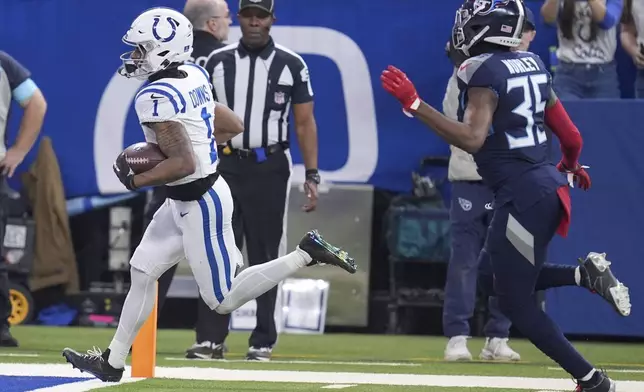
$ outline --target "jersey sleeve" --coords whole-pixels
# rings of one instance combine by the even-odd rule
[[[313,91],[310,78],[309,69],[306,63],[302,58],[298,56],[292,70],[293,74],[293,81],[292,104],[301,104],[313,101]]]
[[[470,58],[463,62],[459,68],[457,74],[461,88],[469,88],[473,87],[490,88],[498,95],[499,91],[499,86],[494,72],[490,69],[486,63],[486,60],[491,56],[487,55],[483,55],[471,58]]]
[[[220,48],[212,52],[208,57],[204,67],[205,70],[209,76],[209,80],[211,85],[213,86],[212,91],[213,97],[216,102],[220,101],[222,97],[218,97],[216,90],[214,87],[216,80],[223,77],[223,68],[221,67],[217,68],[217,66],[223,62],[223,56],[224,56],[222,48]]]
[[[135,97],[135,109],[140,123],[159,122],[171,121],[186,111],[186,100],[178,90],[167,83],[162,84],[151,84],[144,87]]]
[[[19,103],[22,104],[30,99],[38,88],[31,78],[31,74],[27,69],[11,56],[5,52],[0,51],[0,66],[7,77],[12,94],[13,99]]]
[[[548,78],[548,82],[550,86],[552,86],[553,78],[553,77],[549,69],[545,64],[540,56],[536,54],[532,53],[532,56],[538,64],[540,69],[546,71],[546,74]]]

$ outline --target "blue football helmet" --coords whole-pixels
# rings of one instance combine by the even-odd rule
[[[521,39],[525,17],[525,7],[522,0],[466,0],[456,13],[454,25],[452,31],[452,44],[454,48],[461,51],[467,56],[471,56],[473,47],[480,43],[485,42],[508,47],[516,47],[521,43]]]

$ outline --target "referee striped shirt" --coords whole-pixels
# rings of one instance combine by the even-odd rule
[[[313,101],[313,93],[309,77],[309,70],[304,60],[296,53],[274,42],[271,37],[267,46],[258,52],[249,51],[240,41],[214,51],[210,55],[205,66],[212,79],[215,100],[228,106],[244,121],[245,131],[228,142],[229,147],[236,149],[252,149],[289,141],[288,118],[291,105],[305,103]]]

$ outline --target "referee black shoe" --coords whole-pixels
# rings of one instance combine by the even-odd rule
[[[62,354],[73,367],[78,369],[82,372],[86,372],[105,382],[117,382],[121,380],[124,370],[125,369],[117,369],[111,366],[108,361],[110,351],[108,348],[105,352],[101,353],[100,349],[88,350],[87,354],[81,354],[70,348],[65,348]]]
[[[354,259],[349,257],[348,253],[332,245],[324,240],[318,232],[317,230],[311,230],[301,240],[299,244],[299,248],[306,252],[313,259],[309,266],[317,264],[325,264],[337,266],[352,274],[356,272],[357,268]]]
[[[629,289],[615,278],[610,268],[611,262],[606,259],[606,253],[601,253],[590,252],[585,259],[579,259],[580,264],[580,274],[581,276],[580,285],[599,295],[612,305],[619,314],[623,316],[630,316],[631,308]]]
[[[224,359],[224,354],[227,350],[226,344],[215,344],[208,341],[204,341],[206,342],[196,343],[190,348],[186,352],[185,358],[189,359]]]
[[[11,334],[8,327],[0,327],[0,347],[17,347],[19,346],[18,342]]]

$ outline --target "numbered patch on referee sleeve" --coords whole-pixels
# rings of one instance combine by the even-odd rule
[[[153,83],[146,86],[138,92],[135,98],[135,109],[140,123],[151,122],[161,122],[171,120],[186,111],[186,100],[177,88],[168,83]]]
[[[314,95],[312,86],[308,67],[306,65],[302,60],[301,68],[295,76],[293,86],[293,103],[295,104],[306,103],[312,101]]]

